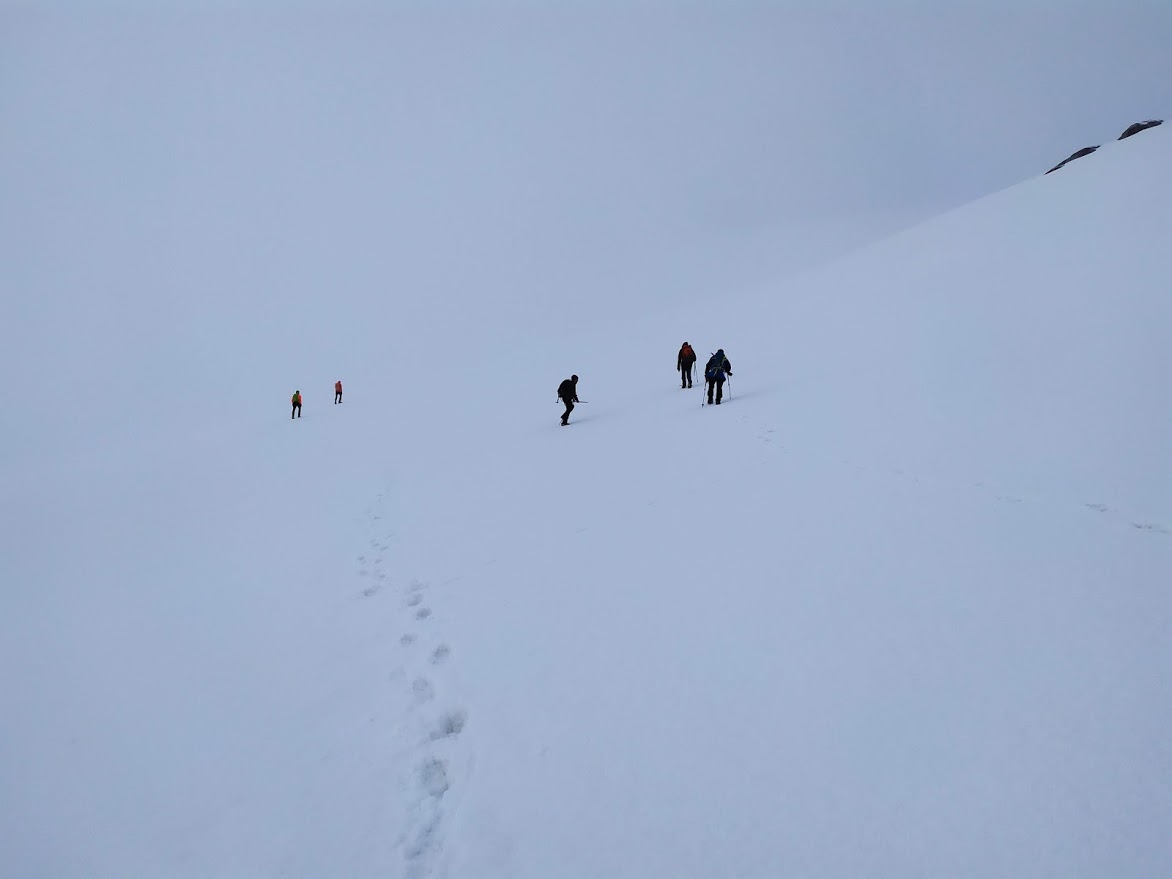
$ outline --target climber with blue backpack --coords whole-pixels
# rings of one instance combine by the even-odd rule
[[[725,380],[732,375],[731,365],[724,353],[723,349],[718,349],[716,353],[711,356],[705,367],[705,376],[707,384],[707,404],[714,404],[713,394],[715,389],[715,404],[719,405],[722,399]]]

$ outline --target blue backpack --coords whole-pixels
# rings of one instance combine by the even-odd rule
[[[726,359],[723,350],[718,350],[710,359],[706,365],[705,372],[705,377],[710,380],[721,381],[725,379],[724,366]]]

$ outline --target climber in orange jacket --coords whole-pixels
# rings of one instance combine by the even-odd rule
[[[342,402],[342,384],[340,380],[335,382],[335,404]]]
[[[292,409],[291,418],[295,417],[299,418],[301,417],[302,397],[300,391],[296,390],[291,399],[292,405]]]

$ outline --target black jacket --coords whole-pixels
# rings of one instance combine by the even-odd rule
[[[569,400],[578,401],[576,393],[576,384],[569,379],[565,379],[559,386],[557,393],[558,397],[563,400]]]
[[[687,354],[682,346],[677,356],[677,370],[695,363],[697,358],[694,349],[691,349],[690,356]]]

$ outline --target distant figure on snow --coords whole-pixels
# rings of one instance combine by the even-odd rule
[[[705,376],[707,383],[707,404],[714,404],[713,396],[715,388],[715,404],[720,405],[723,393],[723,387],[726,377],[732,375],[731,366],[722,349],[718,349],[716,353],[710,358],[705,367]]]
[[[677,370],[681,375],[681,388],[692,388],[692,373],[693,367],[697,359],[696,355],[689,343],[685,341],[680,350],[677,357]]]
[[[565,404],[565,411],[560,422],[563,426],[568,424],[568,419],[573,409],[576,402],[579,402],[576,391],[576,385],[578,381],[578,375],[573,375],[568,379],[564,380],[559,386],[557,393],[559,400]]]
[[[291,399],[292,405],[292,409],[291,418],[295,417],[299,418],[301,417],[302,397],[300,391],[296,390]]]
[[[335,382],[335,398],[334,403],[337,404],[342,402],[342,384],[340,380]]]

